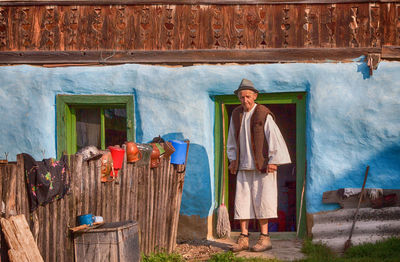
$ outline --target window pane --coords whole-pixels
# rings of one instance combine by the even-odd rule
[[[121,145],[127,141],[127,128],[126,124],[127,120],[126,109],[124,108],[116,108],[112,109],[104,109],[105,123],[105,141],[106,147],[116,145]]]
[[[86,146],[92,145],[98,148],[102,147],[101,146],[101,130],[100,125],[101,121],[100,114],[100,109],[76,109],[76,123],[77,145],[77,150],[78,150]]]

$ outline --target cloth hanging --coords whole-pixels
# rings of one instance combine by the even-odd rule
[[[69,180],[67,169],[68,168],[67,161],[67,156],[63,155],[59,162],[51,158],[40,161],[36,161],[33,157],[23,152],[24,167],[27,185],[27,189],[30,207],[30,212],[36,210],[38,206],[47,204],[55,200],[63,198],[68,191],[70,186],[69,184],[70,178]]]

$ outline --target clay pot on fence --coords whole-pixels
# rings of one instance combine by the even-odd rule
[[[107,151],[102,151],[101,164],[101,182],[107,182],[111,180],[110,175],[112,168],[112,157],[110,151],[106,150]]]
[[[155,168],[159,166],[160,164],[160,152],[158,148],[154,142],[153,144],[152,142],[153,150],[150,156],[150,166],[151,168]]]
[[[127,162],[129,162],[131,163],[139,161],[142,158],[142,154],[138,148],[136,144],[136,143],[128,141],[129,142],[125,142],[126,146]]]

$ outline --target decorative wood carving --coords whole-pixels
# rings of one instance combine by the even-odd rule
[[[143,7],[142,7],[138,14],[139,14],[140,18],[140,24],[139,31],[140,29],[139,40],[139,44],[136,49],[146,49],[149,47],[150,33],[150,7],[146,6],[145,6]]]
[[[379,4],[377,4],[373,3],[375,4],[370,4],[370,20],[371,40],[371,45],[372,47],[376,47],[381,45],[381,41],[380,36],[381,38],[380,27],[380,8]]]
[[[238,5],[234,9],[234,15],[233,19],[234,23],[233,37],[235,38],[234,47],[234,48],[239,49],[243,47],[244,45],[244,31],[246,27],[245,25],[244,18],[244,11],[242,7]]]
[[[13,27],[17,27],[19,31],[17,48],[21,50],[28,49],[30,48],[32,44],[33,34],[33,16],[30,8],[28,7],[22,7],[17,9],[17,18],[15,22],[19,24]]]
[[[325,26],[328,31],[328,39],[329,47],[334,47],[336,46],[335,35],[336,22],[335,18],[336,18],[335,14],[336,4],[331,4],[333,5],[328,6],[329,13],[328,14],[328,20],[325,25]]]
[[[380,47],[384,45],[400,45],[400,4],[389,3],[385,4],[372,3],[333,4],[274,4],[244,5],[128,5],[72,5],[0,6],[0,51],[93,51],[97,50],[108,51],[139,50],[186,50],[235,49],[233,50],[280,48],[349,48]]]
[[[395,20],[396,32],[396,41],[395,39],[396,45],[400,45],[400,4],[396,4],[396,16]]]
[[[282,9],[282,23],[281,28],[283,32],[283,41],[282,45],[285,49],[288,45],[288,40],[287,42],[289,35],[288,30],[290,29],[289,14],[289,10],[290,10],[287,5]]]
[[[224,47],[223,42],[222,32],[224,28],[223,29],[222,11],[222,7],[218,6],[212,6],[210,9],[212,13],[211,28],[212,28],[213,36],[213,47],[216,48]]]
[[[54,50],[59,44],[59,29],[58,25],[59,15],[57,11],[58,8],[55,6],[46,6],[46,7],[43,14],[41,24],[40,26],[41,32],[40,49],[49,50]]]
[[[0,50],[4,49],[8,47],[8,37],[7,39],[8,31],[8,16],[7,11],[9,10],[1,7],[0,8]]]
[[[199,20],[200,14],[199,16],[200,11],[200,7],[198,6],[190,6],[189,22],[187,26],[189,31],[189,43],[188,47],[191,49],[195,49],[198,47],[198,43],[196,43],[200,40],[198,38],[199,30],[199,24],[200,24]]]
[[[126,6],[122,5],[118,5],[117,7],[116,5],[116,21],[115,25],[116,35],[116,43],[115,43],[119,50],[120,49],[126,49],[127,44],[125,39],[126,37],[126,29],[128,21],[127,22],[126,11]]]
[[[64,41],[64,45],[65,49],[70,50],[75,50],[77,49],[78,39],[78,23],[79,19],[78,8],[77,6],[72,6],[67,8],[64,14],[63,25]]]
[[[349,45],[351,47],[359,47],[358,36],[358,31],[359,25],[358,27],[359,21],[357,16],[358,14],[358,8],[356,7],[351,7],[350,12],[351,10],[351,16],[350,14],[351,20],[350,25],[349,23],[351,37]]]
[[[173,46],[174,36],[175,22],[174,24],[175,7],[173,6],[169,6],[165,9],[166,13],[166,17],[165,21],[163,25],[164,29],[160,30],[166,34],[165,40],[166,39],[165,43],[167,49],[172,49]]]
[[[260,37],[259,46],[263,48],[266,48],[267,46],[266,34],[268,27],[267,21],[266,18],[267,12],[266,7],[260,7],[259,9],[259,13],[260,21],[258,25],[259,32],[261,33]]]

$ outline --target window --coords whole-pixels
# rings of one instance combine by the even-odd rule
[[[134,141],[134,134],[133,121],[134,115],[133,96],[117,96],[95,95],[57,95],[56,99],[57,107],[57,157],[59,158],[63,153],[72,154],[76,153],[79,149],[89,145],[93,145],[100,149],[105,149],[111,145],[121,145],[126,141]]]

